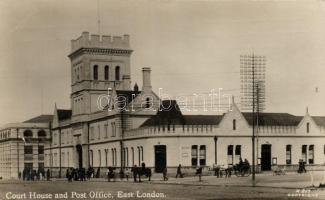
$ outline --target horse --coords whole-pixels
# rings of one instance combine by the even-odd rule
[[[143,162],[141,167],[133,167],[133,173],[134,175],[139,177],[139,182],[141,182],[141,176],[143,176],[147,177],[149,181],[151,181],[151,177],[152,173],[150,168],[146,168],[144,163]]]

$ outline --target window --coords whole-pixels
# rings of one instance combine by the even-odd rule
[[[241,145],[236,145],[235,150],[235,157],[236,163],[239,163],[239,161],[241,157]]]
[[[65,154],[63,151],[61,154],[61,166],[65,167],[66,166],[65,163]]]
[[[33,154],[33,147],[31,146],[24,146],[24,154]]]
[[[306,125],[306,132],[309,133],[310,129],[310,125],[309,121]]]
[[[61,138],[62,136],[61,143],[62,144],[64,144],[65,138],[65,132],[63,130],[61,134],[62,135]]]
[[[206,165],[206,146],[205,145],[201,145],[200,148],[200,166],[202,166]]]
[[[135,148],[131,147],[132,159],[132,166],[134,166],[134,149]]]
[[[227,151],[227,155],[228,165],[233,165],[233,145],[228,145]]]
[[[98,163],[99,165],[97,166],[101,167],[101,150],[98,150]]]
[[[44,154],[44,146],[38,146],[38,154]]]
[[[198,146],[196,145],[192,145],[191,152],[191,160],[192,166],[197,166],[198,162],[197,164],[197,158],[198,154],[197,156],[198,150]]]
[[[292,152],[291,153],[292,149],[291,151],[292,146],[290,145],[286,145],[286,164],[288,165],[292,164],[291,156]]]
[[[90,127],[90,139],[93,140],[94,140],[94,127]]]
[[[94,65],[93,70],[93,78],[94,80],[98,80],[98,66],[96,65]]]
[[[105,80],[108,80],[109,78],[109,66],[106,65],[104,69],[104,76]]]
[[[44,142],[46,137],[46,132],[43,130],[39,130],[41,131],[38,131],[37,135],[38,133],[38,141],[40,142]]]
[[[128,148],[125,148],[125,156],[126,164],[127,168],[129,165],[129,156],[128,153],[129,155]]]
[[[108,164],[108,149],[105,149],[105,165],[107,168]]]
[[[108,125],[106,123],[104,126],[105,135],[104,138],[107,138],[108,136]]]
[[[114,155],[115,161],[114,159],[115,163],[114,161],[114,166],[117,166],[117,155],[116,148],[114,148]]]
[[[146,104],[145,104],[147,109],[150,108],[150,98],[148,96],[146,99]]]
[[[89,158],[90,156],[89,160],[90,158],[90,165],[93,166],[93,150],[89,150],[89,155],[90,153]]]
[[[141,159],[142,163],[144,160],[143,154],[144,156],[143,151],[143,147],[141,145],[140,150],[141,148]]]
[[[70,161],[69,152],[67,152],[67,167],[70,167]]]
[[[77,80],[76,76],[77,78],[77,69],[75,67],[74,71],[75,73],[73,74],[75,74],[74,78],[75,76],[75,81],[74,82],[78,81]]]
[[[112,166],[114,166],[115,162],[115,155],[113,147],[111,150],[112,154]]]
[[[120,67],[118,66],[116,66],[115,71],[115,80],[120,80]]]
[[[116,135],[116,131],[115,122],[113,122],[111,123],[112,129],[112,137],[115,137]]]
[[[233,130],[236,130],[236,119],[233,119]]]
[[[31,130],[26,130],[26,132],[25,130],[23,134],[26,141],[26,142],[30,142],[30,141],[33,136],[33,134]]]
[[[141,162],[141,152],[139,151],[141,151],[139,146],[137,147],[138,151],[138,166],[140,166]]]
[[[98,125],[98,138],[97,138],[99,141],[101,133],[100,132],[100,125]]]
[[[305,162],[307,161],[307,145],[302,145],[302,155],[301,159]]]
[[[58,140],[57,135],[56,133],[55,133],[53,133],[53,145],[56,145],[57,143],[57,138]]]
[[[309,148],[309,153],[308,158],[309,164],[314,164],[314,145],[310,145]]]

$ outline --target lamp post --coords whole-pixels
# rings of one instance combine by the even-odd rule
[[[217,164],[217,145],[218,137],[216,136],[214,136],[215,150],[215,164]]]
[[[20,139],[19,134],[19,129],[18,128],[16,129],[17,133],[17,175],[19,179],[19,137]]]

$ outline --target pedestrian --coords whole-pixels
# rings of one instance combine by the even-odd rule
[[[110,182],[111,171],[109,166],[107,169],[107,174],[106,172],[107,176],[108,182]]]
[[[163,172],[163,179],[164,181],[168,181],[167,172],[167,167],[164,167]]]
[[[126,168],[125,171],[125,175],[127,182],[129,177],[130,171],[129,173],[129,168]]]
[[[199,177],[199,181],[201,182],[202,171],[202,167],[198,167],[196,171],[196,175],[200,176]]]
[[[176,177],[177,179],[179,174],[180,178],[183,178],[183,175],[181,171],[181,164],[179,164],[179,167],[178,165],[177,169]]]
[[[120,180],[123,181],[124,177],[124,173],[122,169],[121,169],[119,173],[120,177]]]
[[[47,181],[51,180],[50,179],[50,170],[48,169],[46,173]]]
[[[133,174],[134,183],[135,182],[137,182],[137,177],[136,179],[138,168],[137,170],[137,165],[134,165],[131,170]]]

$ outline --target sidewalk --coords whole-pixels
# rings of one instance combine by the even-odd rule
[[[163,181],[162,174],[153,174],[149,183],[148,178],[142,178],[143,183],[152,184],[166,184],[189,185],[200,185],[223,187],[229,187],[233,186],[240,187],[252,187],[252,176],[246,177],[239,177],[233,176],[230,178],[218,178],[215,176],[202,176],[201,182],[198,177],[187,177],[181,178],[169,177],[169,181]],[[282,176],[274,176],[270,174],[256,174],[256,187],[282,188],[290,189],[294,189],[309,188],[313,185],[318,187],[321,182],[323,182],[323,176],[317,173],[313,174],[289,174]],[[12,182],[31,183],[40,182],[38,181],[24,181],[24,182],[16,180],[1,180],[0,183],[8,183]],[[107,182],[107,179],[103,178],[93,178],[88,181],[93,182]],[[52,178],[51,181],[68,181],[64,178]],[[119,178],[116,178],[116,182],[127,182],[125,178],[121,181]],[[133,178],[129,178],[128,183],[134,183]],[[313,184],[311,180],[311,176],[313,176]]]

